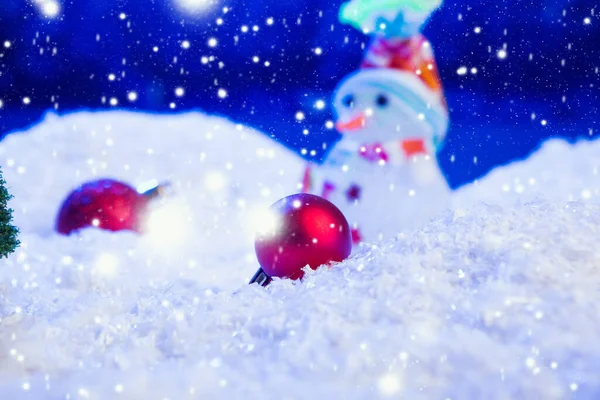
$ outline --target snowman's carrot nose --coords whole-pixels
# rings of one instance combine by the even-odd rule
[[[339,132],[352,131],[360,129],[364,127],[366,122],[365,115],[362,113],[345,122],[339,121],[336,124],[336,128]]]

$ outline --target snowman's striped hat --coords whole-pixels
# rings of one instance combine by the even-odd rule
[[[418,114],[423,116],[426,122],[432,127],[434,134],[439,139],[443,139],[448,128],[448,112],[442,86],[433,52],[429,43],[424,36],[419,34],[406,39],[386,39],[377,35],[367,51],[362,62],[360,71],[350,76],[347,80],[363,80],[362,84],[382,85],[381,89],[399,97]]]
[[[430,44],[423,35],[418,34],[406,39],[387,39],[380,36],[376,36],[367,51],[361,64],[361,68],[389,68],[415,74],[428,88],[436,93],[445,104],[443,93],[442,86],[433,52]]]

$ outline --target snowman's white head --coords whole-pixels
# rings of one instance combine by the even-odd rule
[[[434,148],[443,141],[448,127],[448,113],[440,94],[433,91],[424,84],[415,74],[395,69],[381,68],[360,70],[348,76],[338,87],[334,96],[334,107],[337,118],[336,127],[347,139],[361,143],[383,143],[396,140],[413,139],[423,139]]]

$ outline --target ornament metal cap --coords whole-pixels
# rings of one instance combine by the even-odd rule
[[[260,267],[249,283],[250,284],[258,283],[259,285],[264,287],[268,285],[272,280],[264,271],[264,270]]]
[[[167,193],[172,184],[168,181],[157,184],[156,181],[152,181],[146,184],[145,183],[144,188],[138,187],[138,192],[150,200],[161,197],[164,197]],[[145,188],[152,184],[153,186],[148,189]]]

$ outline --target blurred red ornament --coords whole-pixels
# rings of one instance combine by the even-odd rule
[[[262,268],[255,274],[250,283],[258,283],[264,286],[268,284],[274,277],[294,279],[301,279],[304,274],[303,268],[308,265],[313,269],[325,264],[343,261],[351,254],[352,246],[351,230],[345,217],[337,207],[324,198],[310,194],[303,193],[290,196],[280,200],[270,207],[272,221],[267,221],[269,226],[262,232],[258,233],[255,242],[256,255]]]
[[[68,235],[75,231],[88,227],[95,227],[106,230],[113,231],[129,230],[140,233],[143,227],[143,222],[147,209],[149,201],[153,198],[161,194],[163,185],[156,186],[144,193],[139,193],[132,187],[125,183],[110,179],[103,179],[95,181],[87,182],[69,194],[62,204],[56,223],[56,229],[59,233]]]

